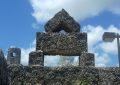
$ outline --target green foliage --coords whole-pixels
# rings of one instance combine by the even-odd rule
[[[89,80],[85,79],[78,79],[76,80],[74,85],[89,85]]]

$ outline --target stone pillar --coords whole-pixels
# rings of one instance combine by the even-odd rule
[[[39,51],[34,51],[29,54],[29,65],[37,65],[44,66],[44,56],[42,51],[38,50]]]
[[[8,74],[7,63],[3,53],[1,49],[0,50],[0,85],[9,85],[8,76]]]
[[[80,58],[79,62],[80,60],[79,65],[82,66],[95,66],[94,54],[90,53],[82,53],[80,57]]]
[[[9,64],[20,64],[21,58],[21,49],[19,48],[10,48],[8,49],[7,62]]]

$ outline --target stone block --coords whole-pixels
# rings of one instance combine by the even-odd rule
[[[94,55],[95,54],[89,53],[84,52],[84,54],[83,52],[81,56],[80,57],[80,61],[79,59],[80,63],[79,61],[80,64],[78,65],[83,66],[95,66],[95,62]]]
[[[29,65],[37,65],[44,66],[44,56],[42,51],[34,51],[30,53],[29,56]]]
[[[66,34],[62,33],[44,33],[38,32],[37,35],[37,39],[36,50],[42,50],[45,56],[46,55],[59,55],[70,56],[68,55],[73,56],[77,56],[81,55],[82,52],[87,52],[87,34],[85,33],[64,33]]]

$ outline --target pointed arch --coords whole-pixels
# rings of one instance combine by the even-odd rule
[[[80,25],[66,12],[63,8],[61,11],[57,13],[54,17],[45,24],[45,31],[48,32],[61,32],[59,31],[63,30],[68,33],[71,32],[80,32]]]

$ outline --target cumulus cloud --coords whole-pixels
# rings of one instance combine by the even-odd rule
[[[110,53],[114,54],[117,54],[117,49],[118,51],[117,46],[117,40],[116,39],[111,43],[101,43],[100,46],[102,50],[103,48],[104,52],[112,54]],[[109,29],[105,31],[118,33],[120,34],[120,29],[112,25],[108,28]]]
[[[30,42],[30,46],[27,48],[21,48],[21,64],[26,65],[28,65],[29,55],[30,52],[35,51],[36,40],[34,40],[31,44]]]
[[[111,60],[107,54],[105,53],[99,54],[101,53],[97,53],[95,54],[96,56],[95,60],[96,62],[96,67],[103,67],[107,66],[107,65]]]
[[[92,48],[97,45],[99,41],[102,41],[102,37],[101,37],[103,34],[105,30],[100,26],[95,27],[90,25],[86,26],[84,26],[83,29],[83,31],[88,33],[88,44],[89,48],[88,49],[90,52],[94,52],[95,49]]]
[[[60,66],[72,65],[77,66],[79,62],[78,63],[79,56],[70,56],[72,57],[68,56],[54,55],[55,56],[51,55],[46,55],[44,59],[44,65],[47,66],[53,67]]]
[[[55,67],[53,66],[58,66],[60,59],[60,55],[52,56],[53,55],[49,56],[51,55],[46,55],[44,59],[44,63],[45,61],[44,65],[46,66]]]
[[[104,52],[108,53],[112,54],[111,53],[113,54],[117,54],[117,41],[115,40],[111,43],[101,43],[100,46],[103,50]]]
[[[102,12],[108,10],[106,11],[110,11],[116,14],[120,14],[120,9],[119,11],[120,6],[119,3],[120,5],[120,0],[30,0],[30,2],[33,8],[33,14],[32,12],[33,17],[37,20],[38,23],[43,22],[44,22],[52,17],[54,17],[52,16],[63,8],[68,11],[68,13],[72,16],[77,20],[81,20],[85,19],[89,17],[95,16]]]
[[[117,53],[117,43],[115,39],[113,42],[109,43],[103,42],[102,37],[104,32],[113,32],[120,33],[120,29],[116,27],[113,25],[110,26],[106,29],[101,26],[96,26],[96,27],[89,25],[84,27],[83,26],[83,31],[87,32],[88,34],[88,51],[91,52],[95,53],[95,59],[96,63],[95,61],[97,67],[104,66],[109,66],[110,62],[112,62],[111,60],[115,58],[118,58],[116,57],[115,57]],[[111,54],[115,56],[114,57],[110,56]]]

